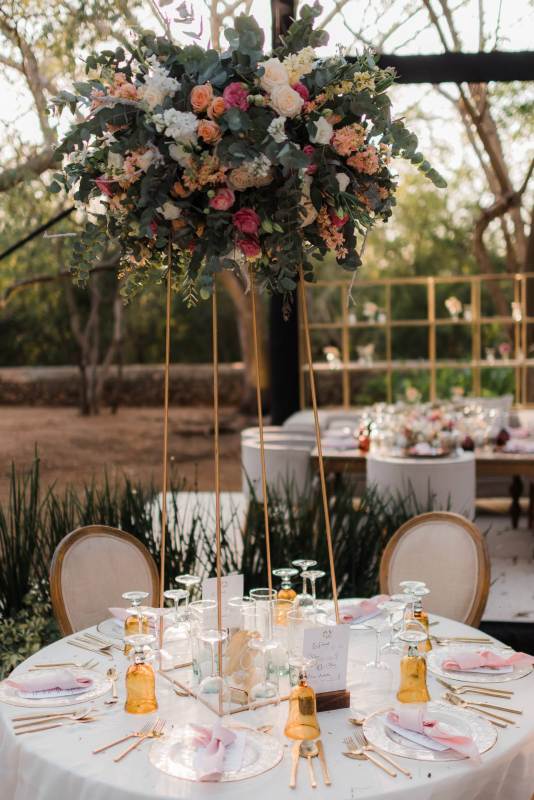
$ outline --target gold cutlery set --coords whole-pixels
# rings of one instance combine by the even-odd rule
[[[29,667],[29,671],[43,670],[48,669],[68,668],[71,667],[87,669],[91,670],[98,666],[99,663],[97,659],[90,659],[84,663],[72,662],[63,662],[40,664],[33,664]]]
[[[100,718],[94,715],[95,709],[89,709],[85,708],[76,712],[70,712],[63,713],[59,712],[44,714],[45,713],[20,716],[12,718],[13,729],[14,735],[18,736],[23,734],[49,730],[71,724],[76,723],[84,724],[92,722]]]
[[[122,647],[116,643],[106,640],[101,637],[86,632],[66,641],[66,644],[77,648],[104,655],[109,658],[113,658],[112,650],[115,649],[122,653]]]
[[[318,757],[325,786],[331,786],[331,780],[324,751],[324,747],[321,738],[314,741],[308,741],[304,748],[302,743],[298,741],[294,742],[291,752],[291,771],[289,787],[296,788],[297,784],[297,775],[300,758],[305,759],[307,763],[309,779],[311,788],[317,788],[317,783],[313,766],[313,758]]]
[[[128,734],[93,751],[93,754],[98,754],[132,738],[136,740],[117,756],[113,759],[114,763],[118,763],[131,752],[148,739],[159,738],[163,736],[166,724],[165,720],[159,718],[154,722],[147,722],[139,731],[135,731]]]

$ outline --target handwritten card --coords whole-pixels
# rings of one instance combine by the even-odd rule
[[[316,692],[326,692],[342,690],[346,689],[349,636],[350,636],[350,625],[327,625],[304,630],[303,652],[306,657],[315,659],[315,665],[310,667],[307,674],[309,683]]]
[[[233,627],[239,624],[239,609],[233,609],[228,606],[228,602],[231,598],[243,596],[244,590],[244,580],[243,575],[237,573],[222,577],[221,581],[222,587],[222,622],[224,627]],[[217,578],[208,578],[203,581],[202,588],[202,595],[203,599],[208,599],[217,601]]]

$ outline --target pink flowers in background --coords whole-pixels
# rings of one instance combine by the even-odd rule
[[[303,152],[312,159],[314,155],[315,151],[315,146],[308,144],[303,147]],[[317,171],[318,167],[316,164],[311,163],[307,168],[306,171],[307,174],[312,175]]]
[[[211,208],[220,211],[226,211],[231,208],[235,201],[235,194],[233,190],[227,187],[225,187],[218,190],[216,194],[210,199],[209,204]]]
[[[242,233],[253,235],[257,235],[261,222],[261,220],[258,214],[251,208],[245,207],[234,213],[232,220],[235,228]]]
[[[228,108],[236,107],[242,111],[247,111],[249,107],[248,96],[248,92],[246,86],[239,82],[232,82],[223,90],[223,98]]]
[[[331,143],[333,148],[339,155],[348,156],[362,146],[365,140],[365,129],[360,125],[355,123],[343,127],[335,131],[332,137]]]
[[[299,94],[305,103],[309,100],[310,96],[309,90],[303,83],[297,82],[290,87]]]

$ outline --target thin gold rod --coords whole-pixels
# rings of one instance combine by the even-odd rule
[[[270,537],[266,472],[264,435],[260,375],[259,352],[257,325],[257,318],[253,267],[251,265],[249,271],[250,277],[250,289],[252,309],[253,343],[254,349],[256,376],[256,386],[258,417],[259,427],[260,449],[261,472],[263,499],[267,575],[268,587],[272,591],[271,553],[270,546]]]
[[[316,391],[308,317],[303,268],[301,263],[299,267],[299,287],[305,346],[309,370],[309,378],[314,419],[319,468],[325,523],[332,589],[336,621],[339,625],[340,620],[336,580],[328,498],[323,457]]]
[[[221,531],[220,508],[220,456],[219,433],[219,398],[218,375],[218,325],[216,284],[214,283],[212,298],[212,337],[213,359],[213,386],[214,420],[214,466],[215,488],[215,515],[216,537],[216,576],[217,582],[216,586],[217,604],[217,625],[220,633],[222,629],[222,579],[221,556]],[[219,676],[222,677],[222,641],[218,642],[218,664]]]
[[[163,454],[162,477],[162,499],[161,522],[160,567],[159,605],[162,609],[164,605],[166,537],[167,531],[167,499],[168,477],[168,441],[169,419],[169,398],[170,344],[171,297],[172,277],[172,240],[169,235],[168,252],[168,260],[166,302],[165,350],[164,381],[164,408],[163,431]]]

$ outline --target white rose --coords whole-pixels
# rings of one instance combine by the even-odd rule
[[[166,96],[166,92],[153,83],[149,83],[139,87],[138,92],[139,97],[144,101],[150,110],[152,110],[157,106],[161,105]]]
[[[325,145],[329,143],[333,133],[333,126],[327,121],[325,117],[320,117],[319,119],[314,121],[316,128],[315,133],[310,136],[310,141],[313,143]]]
[[[180,164],[184,168],[188,166],[190,162],[191,157],[191,153],[186,150],[182,145],[173,143],[169,147],[169,154],[171,158]]]
[[[277,143],[281,143],[287,139],[285,128],[286,117],[280,116],[273,119],[267,129],[267,131]]]
[[[336,178],[341,192],[345,192],[350,182],[350,177],[343,172],[336,173]]]
[[[286,67],[276,58],[272,58],[262,62],[261,62],[259,66],[263,67],[265,71],[263,75],[260,79],[260,84],[261,88],[270,93],[274,88],[276,86],[289,84],[289,79]]]
[[[181,208],[175,204],[169,201],[163,204],[164,205],[160,207],[156,210],[162,214],[165,219],[170,220],[176,219],[180,217],[182,212]]]
[[[149,149],[146,152],[139,156],[137,156],[137,165],[143,172],[147,172],[150,167],[153,163],[156,158],[156,151]]]
[[[301,111],[304,101],[300,94],[294,90],[288,85],[279,85],[274,87],[271,93],[271,104],[275,111],[282,116],[291,118],[297,116]]]

